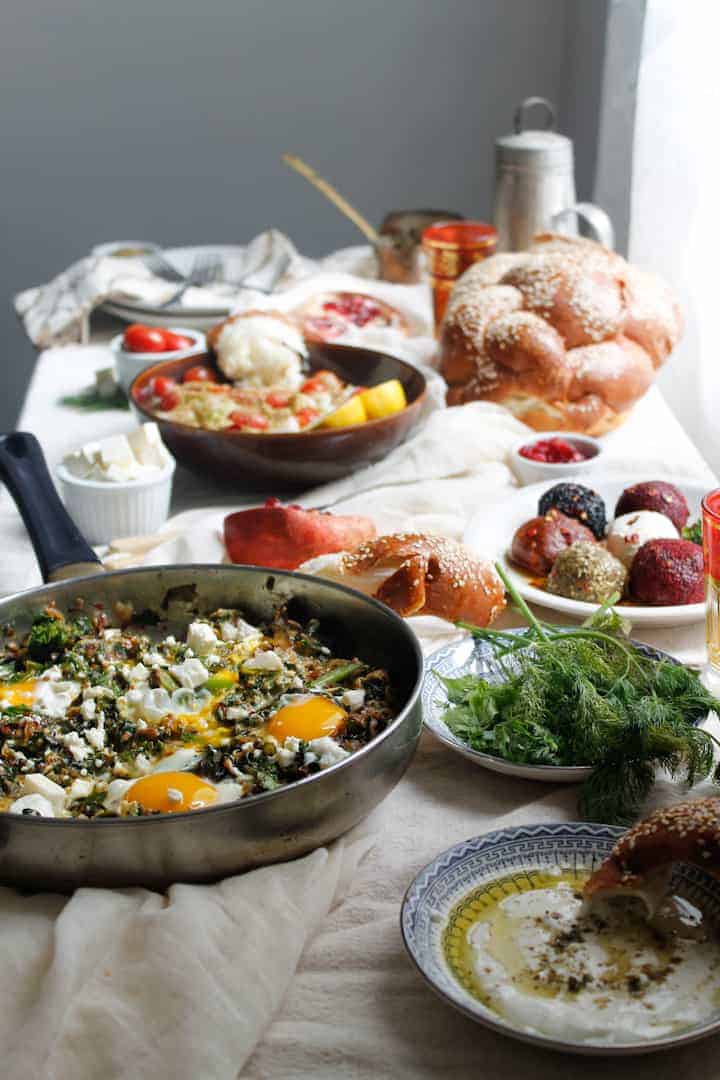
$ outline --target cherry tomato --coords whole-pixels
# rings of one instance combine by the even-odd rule
[[[307,407],[299,410],[296,415],[296,418],[300,427],[303,428],[307,426],[319,417],[319,410]]]
[[[160,398],[175,394],[177,385],[175,380],[166,376],[157,376],[152,383],[152,391],[154,395]]]
[[[213,371],[204,365],[195,365],[187,370],[182,377],[183,383],[194,382],[216,382],[216,377]]]
[[[310,394],[316,391],[325,389],[325,378],[332,373],[325,370],[321,370],[316,372],[301,385],[301,393]]]
[[[160,398],[160,407],[161,411],[166,412],[172,411],[174,409],[180,404],[180,395],[174,391]]]
[[[230,414],[230,419],[234,428],[241,429],[248,429],[261,431],[267,429],[269,425],[269,421],[264,417],[258,414],[243,413],[239,411],[235,411]]]
[[[281,393],[281,392],[272,391],[267,394],[266,399],[267,403],[273,408],[286,408],[290,403],[290,395]]]
[[[164,333],[165,337],[165,347],[166,351],[173,351],[191,348],[195,345],[195,341],[191,338],[185,335],[177,334],[165,329]]]
[[[166,333],[163,329],[139,324],[132,324],[126,328],[123,337],[123,345],[127,352],[162,352],[167,351],[166,338]]]

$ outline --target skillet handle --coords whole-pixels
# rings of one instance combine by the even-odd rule
[[[41,446],[34,434],[23,432],[0,435],[0,477],[5,483],[22,517],[38,560],[43,580],[49,582],[101,572],[103,568],[101,562],[73,522],[62,503],[51,479]]]

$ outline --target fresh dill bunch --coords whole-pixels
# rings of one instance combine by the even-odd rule
[[[611,608],[613,597],[578,628],[563,629],[538,621],[498,567],[509,593],[529,624],[521,634],[461,625],[491,645],[496,664],[486,679],[471,675],[443,680],[450,704],[443,717],[451,731],[472,748],[519,764],[592,766],[592,773],[579,792],[579,807],[584,817],[598,821],[626,824],[636,816],[648,796],[660,768],[691,786],[713,773],[715,739],[698,725],[710,711],[720,712],[720,702],[705,689],[697,673],[673,661],[648,657],[628,640],[629,627]]]

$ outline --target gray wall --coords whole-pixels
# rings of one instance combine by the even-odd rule
[[[0,278],[0,332],[3,346],[0,427],[13,424],[34,356],[14,319],[9,300],[16,290],[45,280],[101,240],[151,238],[165,243],[242,242],[269,224],[287,231],[301,249],[314,255],[359,239],[350,225],[278,160],[283,149],[293,149],[310,161],[376,222],[392,207],[435,205],[482,217],[490,213],[493,136],[510,129],[514,104],[529,94],[547,95],[559,104],[561,122],[578,140],[578,185],[580,197],[591,196],[606,1],[602,0],[289,0],[106,0],[4,0],[0,22],[0,192],[4,233]]]

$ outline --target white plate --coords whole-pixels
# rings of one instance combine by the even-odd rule
[[[195,329],[203,329],[208,328],[227,315],[235,304],[236,296],[229,296],[226,305],[203,308],[187,308],[181,304],[174,304],[164,307],[147,306],[126,301],[121,303],[109,301],[102,305],[103,309],[115,316],[130,322],[141,321],[148,325],[169,326],[179,321],[185,326]],[[228,262],[232,262],[232,257],[236,252],[239,265],[244,265],[246,248],[235,245],[203,245],[163,249],[163,252],[181,273],[189,271],[197,255],[219,254]]]
[[[540,496],[556,484],[566,482],[583,484],[600,494],[607,504],[608,521],[612,518],[617,500],[624,489],[632,484],[655,480],[658,476],[591,473],[586,477],[576,476],[538,483],[512,491],[501,500],[487,503],[470,521],[464,535],[464,543],[473,550],[500,562],[520,594],[532,603],[578,619],[585,619],[598,605],[554,595],[531,584],[527,577],[511,566],[506,558],[514,533],[524,522],[537,515]],[[660,607],[618,603],[615,609],[637,627],[669,627],[686,625],[702,621],[705,616],[705,603]],[[700,517],[700,503],[708,488],[694,480],[670,477],[670,481],[685,495],[691,511],[690,522]]]
[[[552,783],[580,783],[592,773],[592,766],[557,766],[514,763],[502,758],[473,749],[456,736],[444,721],[443,715],[449,704],[447,693],[444,686],[434,673],[449,678],[471,675],[481,676],[493,682],[499,682],[504,679],[493,657],[493,649],[488,642],[470,637],[435,650],[426,660],[426,670],[421,696],[424,725],[443,744],[473,762],[491,771],[519,778]],[[675,659],[668,654],[643,643],[631,641],[637,650],[654,659]],[[525,628],[518,628],[507,632],[519,634]]]

